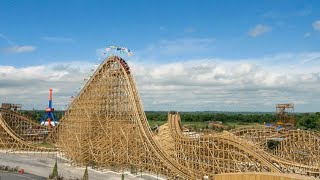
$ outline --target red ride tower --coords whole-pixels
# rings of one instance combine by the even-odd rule
[[[58,119],[55,113],[54,112],[54,108],[52,106],[52,96],[53,98],[52,93],[53,91],[50,87],[49,92],[49,101],[48,106],[45,111],[46,111],[42,118],[41,119],[41,125],[49,126],[48,127],[49,131],[51,128],[51,126],[56,126],[59,120]]]

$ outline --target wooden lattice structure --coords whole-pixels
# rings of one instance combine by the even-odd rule
[[[274,163],[281,168],[283,172],[295,173],[319,177],[320,173],[320,135],[318,132],[298,130],[290,130],[284,129],[278,130],[274,127],[263,127],[253,127],[241,128],[231,131],[233,134],[244,139],[249,143],[253,143],[256,148],[261,148],[258,152],[269,159]],[[271,149],[268,148],[268,141],[273,141],[277,142],[275,148]]]
[[[282,158],[295,162],[306,165],[316,166],[320,167],[320,136],[318,133],[310,131],[295,130],[291,130],[282,135],[278,137],[282,139],[278,145],[272,152],[275,155]]]
[[[55,148],[48,148],[41,146],[48,134],[47,128],[40,125],[30,120],[17,112],[5,109],[0,109],[0,149],[4,149],[8,151],[40,151],[40,152],[44,151],[48,152],[49,151],[55,151]]]
[[[225,131],[221,134],[188,137],[182,133],[181,121],[179,114],[168,114],[168,120],[171,132],[175,140],[173,153],[175,153],[174,157],[182,164],[196,172],[201,172],[205,175],[211,177],[215,174],[234,172],[275,172],[292,173],[316,177],[320,177],[319,152],[319,141],[317,138],[318,134],[313,132],[303,131],[298,134],[294,131],[282,131],[284,141],[279,144],[276,149],[270,152],[264,150],[261,146],[263,144],[257,140],[264,142],[263,138],[274,137],[277,131],[269,128],[246,128],[236,130],[231,133]],[[293,151],[299,151],[308,152],[309,155],[303,154],[303,157],[298,155],[292,155]],[[279,154],[285,152],[284,148],[289,155]],[[248,137],[250,132],[252,141]],[[247,137],[242,139],[241,134]],[[296,144],[293,140],[297,140]],[[258,135],[263,137],[256,137]],[[209,166],[211,169],[207,170]]]
[[[66,112],[52,138],[57,137],[55,141],[67,158],[77,164],[88,165],[96,167],[123,170],[150,172],[163,175],[170,178],[195,179],[198,175],[193,175],[189,170],[178,163],[165,152],[160,147],[153,139],[151,130],[149,126],[133,79],[129,68],[123,59],[115,56],[112,56],[101,64],[92,77],[73,102]]]
[[[240,138],[230,133],[226,132],[219,134],[210,135],[194,137],[189,137],[183,134],[181,130],[181,122],[179,114],[168,114],[168,121],[170,129],[175,141],[174,144],[174,156],[177,161],[192,170],[193,172],[201,174],[202,177],[207,176],[211,179],[213,178],[215,174],[225,173],[246,172],[281,172],[279,169],[262,156],[255,152],[253,147]]]
[[[308,131],[277,131],[271,128],[265,128],[240,129],[233,131],[201,136],[185,136],[181,130],[181,121],[178,113],[169,113],[166,129],[170,145],[166,146],[161,145],[162,141],[155,138],[148,124],[136,86],[130,68],[122,58],[115,56],[111,56],[102,63],[72,103],[56,128],[48,136],[46,128],[40,126],[19,114],[10,110],[0,109],[0,149],[35,151],[49,151],[56,150],[56,148],[45,148],[40,145],[45,139],[55,144],[60,152],[75,165],[87,165],[98,168],[117,170],[128,170],[132,172],[148,172],[171,179],[201,179],[207,176],[212,180],[216,174],[243,172],[261,172],[294,173],[319,177],[320,172],[319,159],[319,135]],[[284,138],[273,151],[267,151],[264,146],[269,138]],[[309,153],[311,163],[305,163],[305,152]],[[302,155],[290,155],[298,149],[303,151]]]

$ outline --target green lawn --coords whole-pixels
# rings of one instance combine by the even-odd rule
[[[48,142],[41,142],[43,143],[39,144],[39,146],[47,148],[52,148],[56,147],[52,144]]]
[[[237,128],[248,127],[256,126],[259,124],[255,123],[251,123],[237,122],[227,122],[226,124],[231,127],[233,128]]]
[[[208,123],[204,122],[182,122],[182,125],[194,127],[196,129],[203,129],[207,128]]]

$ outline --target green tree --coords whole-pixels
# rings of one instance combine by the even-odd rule
[[[316,113],[310,113],[300,114],[295,116],[295,124],[298,128],[305,129],[316,130],[320,130],[320,113],[318,112]]]
[[[279,142],[280,141],[270,140],[267,142],[268,149],[273,150],[274,149],[278,146]]]
[[[88,172],[87,165],[84,173],[83,180],[89,180]]]
[[[51,179],[56,178],[58,178],[58,172],[57,161],[56,159],[55,163],[52,174],[50,176]]]

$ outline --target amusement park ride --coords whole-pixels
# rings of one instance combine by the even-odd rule
[[[237,128],[232,131],[228,131],[196,137],[191,137],[183,133],[180,114],[175,112],[168,114],[167,128],[163,132],[167,138],[157,139],[149,126],[132,72],[125,60],[117,56],[109,56],[98,68],[66,111],[64,116],[59,123],[52,107],[52,89],[50,89],[49,105],[41,123],[46,124],[50,127],[56,125],[47,136],[43,136],[46,127],[40,126],[19,113],[8,109],[0,108],[0,148],[10,152],[19,151],[42,152],[56,151],[62,154],[69,162],[81,166],[90,166],[101,169],[109,169],[119,171],[143,172],[159,176],[164,179],[173,179],[182,180],[186,179],[228,179],[225,175],[237,173],[235,180],[253,179],[248,174],[261,177],[254,179],[269,180],[278,180],[282,179],[291,180],[320,178],[320,136],[318,132],[286,129],[277,130],[272,127],[261,126]],[[270,138],[282,140],[272,149],[268,149],[266,145]],[[281,117],[288,117],[286,106],[279,106]],[[44,140],[51,143],[53,147],[45,147],[38,145]],[[283,178],[285,174],[291,178]],[[294,178],[297,174],[298,178]]]
[[[43,125],[48,126],[49,131],[52,127],[56,126],[59,120],[55,113],[54,112],[54,108],[52,106],[52,91],[53,91],[50,87],[49,92],[49,99],[48,108],[46,108],[45,113],[41,119],[40,121],[42,126]]]
[[[277,125],[286,126],[294,126],[294,115],[293,117],[294,109],[294,104],[277,104],[276,107],[276,113]]]

